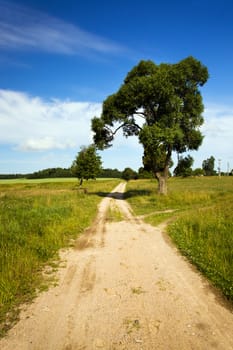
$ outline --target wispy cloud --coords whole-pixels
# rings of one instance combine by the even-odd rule
[[[4,49],[19,50],[33,50],[70,55],[111,54],[122,53],[125,49],[121,46],[111,41],[81,29],[75,25],[54,17],[32,9],[19,5],[0,0],[0,48]]]

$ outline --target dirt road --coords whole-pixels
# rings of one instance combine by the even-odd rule
[[[58,273],[59,285],[43,293],[21,313],[21,319],[18,323],[0,343],[0,349],[5,350],[91,350],[97,349],[112,350],[117,349],[134,350],[180,350],[199,349],[203,350],[216,349],[228,350],[233,349],[233,314],[216,296],[207,283],[179,254],[176,249],[164,240],[161,227],[155,228],[145,224],[133,216],[130,207],[122,198],[125,184],[120,184],[113,193],[101,201],[98,217],[93,228],[79,239],[75,249],[70,249],[62,253],[62,258],[65,262],[65,268],[61,268]],[[120,208],[125,220],[118,222],[113,222],[106,220],[109,206]]]

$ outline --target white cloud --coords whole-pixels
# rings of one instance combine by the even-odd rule
[[[109,40],[83,30],[76,26],[54,17],[45,14],[39,11],[36,11],[29,8],[4,1],[0,1],[0,47],[7,49],[30,49],[63,54],[72,55],[70,54],[88,55],[91,53],[116,53],[123,52],[125,49],[121,46]]]
[[[217,153],[224,155],[224,154],[228,155],[232,157],[233,141],[233,106],[218,105],[212,104],[208,104],[204,114],[205,118],[205,122],[202,129],[204,136],[205,134],[204,144],[207,149],[208,147],[210,151],[213,150]]]
[[[74,142],[70,142],[64,143],[65,142],[56,141],[55,138],[48,136],[45,137],[36,139],[30,139],[30,138],[23,144],[19,147],[23,150],[30,151],[35,151],[39,150],[44,151],[52,149],[63,149],[76,147]]]
[[[38,97],[32,97],[24,93],[14,91],[0,90],[0,143],[10,145],[22,151],[43,151],[53,149],[61,149],[76,148],[82,145],[86,145],[92,142],[91,131],[91,119],[96,115],[98,116],[101,112],[101,104],[97,103],[85,102],[63,101],[59,100],[45,101]]]
[[[220,137],[225,139],[226,138],[231,138],[232,134],[233,118],[233,107],[229,106],[212,104],[207,104],[207,106],[204,113],[205,119],[206,121],[203,127],[203,132],[207,134],[209,138],[210,137]]]
[[[44,162],[41,157],[52,153],[53,163],[59,166],[60,162],[70,164],[75,154],[82,145],[87,145],[92,142],[91,123],[92,118],[101,114],[102,105],[100,103],[82,102],[55,99],[47,101],[21,92],[5,90],[0,90],[0,142],[2,146],[7,146],[17,151],[18,156],[22,158],[26,156],[29,157],[39,151],[41,155],[38,159],[38,169],[44,168],[51,164],[51,160]],[[195,161],[194,167],[201,167],[203,160],[208,158],[213,155],[216,159],[215,164],[217,168],[218,163],[218,159],[222,159],[222,170],[226,171],[229,162],[230,169],[233,169],[233,106],[217,105],[210,103],[206,103],[206,107],[204,115],[205,122],[202,127],[202,131],[205,137],[202,145],[199,150],[191,153]],[[120,131],[113,143],[113,147],[100,153],[104,163],[104,167],[111,167],[121,169],[127,166],[137,169],[141,164],[142,152],[142,147],[138,143],[137,137],[124,138]],[[176,156],[174,160],[176,163]]]
[[[200,167],[202,166],[202,161],[212,156],[216,157],[215,158],[215,169],[218,165],[218,159],[222,160],[223,171],[226,171],[229,163],[230,168],[233,168],[233,152],[232,154],[233,146],[233,106],[210,103],[207,102],[205,110],[204,115],[205,122],[201,129],[204,136],[203,144],[202,144],[197,152],[193,152],[192,155],[195,160],[195,166]]]

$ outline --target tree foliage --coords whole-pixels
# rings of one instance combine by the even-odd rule
[[[150,179],[152,178],[152,174],[151,172],[146,170],[144,167],[140,167],[138,170],[138,178],[141,179]]]
[[[122,173],[122,178],[127,181],[134,179],[137,179],[138,177],[138,173],[132,169],[128,167],[124,169]]]
[[[195,176],[203,176],[204,174],[204,172],[202,168],[197,168],[193,170],[192,175]]]
[[[187,157],[182,157],[182,155],[179,159],[177,167],[174,170],[174,175],[177,176],[187,177],[192,175],[192,167],[194,160],[190,155],[185,156]]]
[[[105,169],[101,169],[100,174],[99,172],[98,177],[103,178],[121,178],[122,176],[122,172],[115,168],[116,169],[107,168]]]
[[[70,168],[66,169],[67,168],[63,168],[57,167],[59,168],[49,168],[41,170],[38,171],[31,174],[28,174],[26,177],[30,179],[50,178],[64,178],[71,177],[73,176]]]
[[[216,174],[215,169],[214,171],[215,159],[212,155],[211,157],[203,161],[202,165],[202,169],[203,169],[205,175],[207,176],[211,176]]]
[[[199,89],[200,86],[204,85],[208,78],[208,72],[206,67],[201,64],[202,63],[191,56],[175,64],[163,64],[157,65],[151,61],[142,61],[129,72],[126,77],[123,84],[117,92],[107,97],[103,104],[103,111],[100,117],[94,117],[92,121],[92,129],[94,132],[94,142],[99,149],[110,147],[117,131],[122,129],[124,136],[128,136],[137,135],[144,148],[143,162],[145,167],[152,172],[159,182],[159,191],[166,194],[166,181],[171,163],[172,152],[182,153],[191,150],[197,150],[201,143],[203,138],[199,128],[203,122],[202,114],[203,110],[202,98]],[[141,124],[140,117],[143,122]]]
[[[76,158],[73,163],[71,168],[74,175],[79,179],[80,179],[80,185],[82,185],[83,181],[83,179],[87,180],[91,179],[95,179],[101,170],[102,161],[101,163],[101,157],[97,154],[95,146],[92,145],[87,147],[82,147],[80,151],[77,155]]]

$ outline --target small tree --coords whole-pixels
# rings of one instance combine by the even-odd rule
[[[124,169],[122,173],[122,178],[127,181],[134,179],[137,179],[138,177],[138,176],[137,172],[136,172],[130,168],[128,167]]]
[[[144,167],[140,167],[138,170],[138,178],[141,179],[150,179],[154,176],[153,175],[150,171],[147,171]]]
[[[215,158],[212,155],[211,157],[203,161],[202,166],[202,168],[206,176],[212,176],[216,174],[216,173],[214,169]]]
[[[202,168],[197,168],[193,170],[193,175],[196,176],[203,176],[204,174],[204,172]]]
[[[96,150],[96,146],[91,145],[87,147],[81,147],[81,151],[77,154],[76,158],[73,163],[71,168],[73,173],[80,181],[80,186],[82,185],[83,181],[84,178],[86,180],[91,179],[95,179],[101,170],[101,164],[102,166],[101,157],[97,154]]]
[[[192,167],[194,160],[190,155],[187,156],[183,158],[182,155],[179,159],[177,167],[174,170],[174,175],[177,176],[187,177],[192,175]]]

